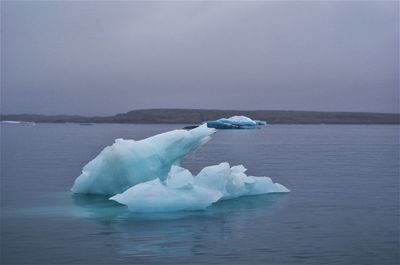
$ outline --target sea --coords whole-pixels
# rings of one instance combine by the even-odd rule
[[[399,125],[269,125],[262,129],[248,130],[219,130],[208,143],[187,157],[182,165],[196,175],[203,167],[227,161],[232,165],[244,164],[249,175],[270,177],[291,190],[289,194],[267,194],[220,201],[203,211],[159,213],[130,213],[126,207],[113,202],[102,196],[72,195],[70,189],[76,177],[80,175],[82,168],[104,148],[119,138],[140,140],[159,133],[182,128],[183,124],[162,125],[158,124],[45,124],[1,123],[1,227],[0,264],[383,264],[400,264],[399,249]]]

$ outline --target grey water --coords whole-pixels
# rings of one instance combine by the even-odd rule
[[[214,135],[212,140],[185,160],[183,166],[196,173],[203,167],[227,161],[232,165],[243,164],[251,175],[268,176],[292,190],[289,194],[270,194],[240,198],[218,202],[204,211],[143,214],[129,213],[125,207],[112,202],[101,196],[73,196],[69,191],[74,180],[80,173],[83,166],[117,138],[142,139],[161,132],[183,127],[185,125],[128,125],[96,124],[88,127],[76,124],[1,124],[1,264],[255,264],[399,264],[399,126],[327,125],[273,125],[257,130],[224,130]]]

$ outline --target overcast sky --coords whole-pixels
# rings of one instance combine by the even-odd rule
[[[24,113],[106,115],[146,108],[278,109],[288,110],[399,112],[399,1],[319,2],[142,2],[1,2],[1,113]]]

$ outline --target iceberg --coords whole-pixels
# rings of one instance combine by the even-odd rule
[[[203,125],[191,130],[175,130],[157,135],[138,141],[132,140],[116,139],[114,144],[105,148],[98,156],[91,161],[83,168],[82,173],[75,181],[71,189],[73,193],[112,195],[120,193],[137,184],[158,178],[162,180],[166,179],[172,165],[180,165],[181,161],[190,153],[208,141],[210,137],[216,130]]]
[[[112,197],[110,199],[127,206],[131,212],[158,212],[188,210],[202,210],[221,199],[229,199],[247,195],[254,195],[266,193],[282,193],[290,191],[279,183],[273,183],[271,179],[267,177],[261,177],[247,176],[245,173],[246,169],[242,165],[230,167],[229,163],[225,162],[220,164],[203,168],[197,176],[193,176],[188,170],[178,166],[172,166],[166,180],[162,182],[159,178],[136,185],[123,192]]]
[[[0,121],[0,123],[9,124],[15,124],[30,125],[36,125],[36,123],[35,122],[23,121],[19,121],[7,120],[4,120]]]
[[[211,128],[220,129],[253,129],[260,128],[260,126],[265,126],[267,122],[258,120],[253,120],[245,116],[233,116],[229,118],[222,118],[217,120],[211,121],[206,122],[207,126],[207,127]]]
[[[227,162],[203,168],[197,175],[193,175],[190,171],[179,166],[185,157],[211,139],[211,135],[216,132],[216,128],[209,128],[206,123],[196,128],[189,130],[180,129],[160,134],[138,141],[132,140],[116,139],[112,145],[105,148],[94,159],[84,166],[81,175],[77,177],[71,189],[72,193],[108,195],[109,199],[127,206],[132,212],[157,212],[191,210],[203,210],[212,204],[220,200],[230,199],[242,196],[269,193],[279,193],[290,192],[287,188],[278,183],[274,183],[269,177],[246,176],[246,168],[241,165],[231,167]],[[239,118],[234,118],[253,124],[258,122]]]
[[[8,120],[2,120],[1,123],[15,124],[19,124],[23,122],[20,121],[16,121]]]

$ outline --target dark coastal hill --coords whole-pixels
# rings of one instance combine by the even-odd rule
[[[0,120],[24,121],[44,123],[63,123],[67,122],[80,123],[175,123],[198,124],[204,121],[217,119],[223,117],[229,117],[235,115],[244,115],[253,119],[264,120],[271,124],[400,124],[400,114],[386,113],[337,112],[292,111],[256,110],[252,111],[234,110],[216,110],[194,109],[147,109],[143,110],[135,110],[111,116],[102,116],[92,117],[72,115],[48,115],[26,114],[17,114],[1,115]]]

